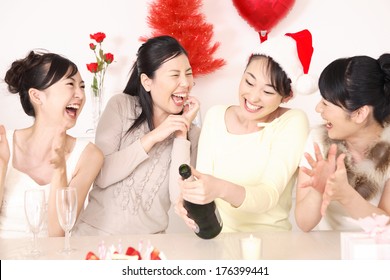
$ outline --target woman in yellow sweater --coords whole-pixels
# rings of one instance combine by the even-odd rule
[[[306,76],[312,53],[311,36],[310,31],[304,30],[300,32],[270,39],[261,44],[259,49],[250,58],[241,80],[239,88],[239,105],[224,106],[220,105],[212,107],[206,114],[199,141],[196,169],[191,169],[196,180],[192,182],[181,181],[182,198],[197,204],[205,204],[215,200],[223,223],[223,232],[233,231],[252,232],[271,230],[290,230],[289,214],[292,202],[291,197],[292,188],[295,182],[297,170],[308,133],[308,119],[303,111],[281,107],[282,103],[289,101],[293,96],[293,92],[307,94],[315,91],[315,82],[310,81]],[[176,211],[192,229],[197,229],[194,221],[187,217],[187,212],[181,203],[177,203]],[[298,56],[298,49],[304,51],[304,59]],[[303,78],[312,83],[302,87]]]

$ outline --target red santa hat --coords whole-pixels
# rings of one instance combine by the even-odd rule
[[[255,54],[262,54],[272,58],[276,62],[277,62],[291,80],[293,92],[298,94],[307,95],[315,92],[318,88],[318,83],[317,79],[310,75],[308,73],[313,52],[312,39],[311,33],[306,29],[296,33],[287,33],[283,36],[271,38],[261,43]]]

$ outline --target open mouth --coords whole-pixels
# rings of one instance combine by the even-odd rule
[[[77,114],[78,109],[79,111],[80,105],[78,104],[70,104],[66,106],[66,111],[69,116],[73,118],[76,118]]]
[[[187,98],[187,94],[185,93],[176,93],[172,94],[172,97],[171,97],[176,106],[183,106],[185,101]]]
[[[333,127],[332,123],[328,122],[326,122],[325,125],[327,129],[331,129]]]
[[[246,110],[253,113],[257,112],[263,108],[262,106],[258,106],[251,103],[249,101],[245,99],[245,106]]]
[[[324,122],[325,128],[327,129],[331,129],[333,126],[333,124],[324,118],[322,118]]]

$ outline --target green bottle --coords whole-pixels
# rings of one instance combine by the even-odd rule
[[[194,220],[198,228],[195,231],[196,235],[204,239],[210,239],[215,237],[221,232],[223,223],[220,217],[218,210],[214,201],[203,205],[192,203],[188,201],[184,200],[183,203],[184,208],[188,211],[188,217]],[[195,180],[192,176],[191,169],[187,164],[182,164],[179,168],[179,173],[184,180]]]

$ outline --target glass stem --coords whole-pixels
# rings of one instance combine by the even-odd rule
[[[33,232],[33,247],[32,251],[35,252],[39,251],[38,250],[37,234],[38,233]]]
[[[65,237],[64,250],[66,251],[70,251],[70,232],[71,231],[67,230],[65,232]]]

